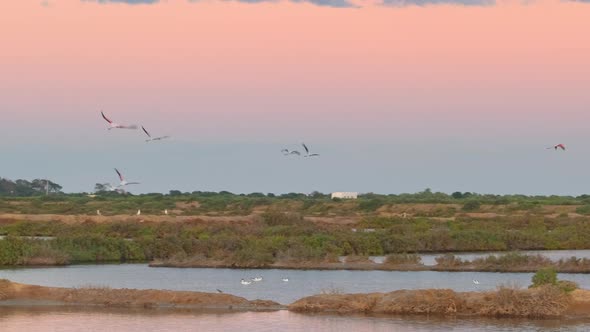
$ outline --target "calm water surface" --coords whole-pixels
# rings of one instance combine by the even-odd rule
[[[430,271],[409,272],[387,271],[347,271],[289,270],[264,269],[256,270],[230,269],[211,269],[151,268],[144,264],[124,264],[122,265],[81,265],[62,267],[7,269],[0,269],[0,277],[21,283],[59,287],[107,286],[113,288],[158,289],[216,292],[216,289],[252,300],[257,299],[273,300],[282,304],[289,304],[303,297],[327,291],[335,291],[348,293],[385,292],[403,289],[446,288],[458,291],[491,290],[502,284],[527,287],[533,274],[527,273],[438,272]],[[583,288],[590,289],[590,276],[582,274],[560,274],[560,278],[575,281]],[[240,284],[241,279],[249,279],[256,276],[262,276],[264,280],[247,285]],[[474,285],[473,279],[479,280],[480,285]],[[289,282],[283,282],[281,278],[289,278]]]
[[[469,319],[446,319],[422,317],[383,317],[308,315],[292,313],[287,311],[269,312],[260,312],[226,313],[163,312],[159,310],[143,311],[102,309],[91,311],[61,308],[49,309],[45,308],[17,309],[0,308],[0,330],[4,332],[39,331],[61,331],[65,332],[76,331],[143,331],[293,331],[413,331],[544,331],[590,331],[590,321],[566,322],[551,320]]]
[[[161,289],[213,292],[217,290],[251,299],[270,299],[286,305],[302,297],[328,291],[336,291],[348,293],[383,292],[401,289],[446,288],[462,291],[495,289],[498,285],[505,284],[527,286],[533,274],[518,273],[432,272],[363,271],[273,270],[151,268],[144,264],[126,264],[122,265],[81,265],[64,267],[0,269],[0,277],[22,283],[61,287],[106,286],[114,288]],[[232,312],[222,313],[154,310],[102,309],[87,310],[72,308],[0,308],[0,332],[25,331],[201,331],[401,331],[590,331],[590,321],[521,320],[467,319],[446,319],[422,317],[383,317],[304,315],[286,311],[270,312]],[[560,278],[576,281],[584,288],[590,288],[590,276],[581,274],[561,274]],[[256,276],[262,276],[263,280],[246,286],[240,284],[240,278],[249,279]],[[479,279],[480,285],[474,285],[472,279]],[[281,278],[290,278],[287,283]]]

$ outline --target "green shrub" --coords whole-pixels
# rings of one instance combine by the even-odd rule
[[[579,286],[576,282],[565,280],[559,280],[557,283],[557,285],[563,292],[568,293],[572,292],[580,287]]]
[[[547,268],[543,268],[537,271],[532,278],[532,286],[530,287],[537,287],[545,285],[556,285],[557,283],[557,273],[554,267],[549,267]]]
[[[358,205],[360,210],[368,212],[372,212],[375,211],[385,204],[384,200],[380,198],[373,198],[369,199],[360,199],[359,201],[359,205]]]
[[[584,215],[590,215],[590,204],[586,205],[584,205],[577,208],[576,209],[576,213]]]
[[[463,211],[475,211],[479,209],[480,209],[481,205],[480,201],[472,200],[465,203],[462,208]]]
[[[436,261],[438,266],[445,267],[450,267],[464,265],[469,262],[468,261],[464,261],[461,259],[452,254],[444,254],[446,255],[439,256],[435,258],[435,262]]]
[[[412,254],[403,253],[399,254],[391,254],[386,257],[384,264],[392,265],[415,264],[421,264],[421,256],[417,254]]]

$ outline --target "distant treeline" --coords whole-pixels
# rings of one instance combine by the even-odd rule
[[[517,211],[542,212],[544,206],[576,206],[572,208],[579,214],[590,215],[590,195],[570,196],[541,196],[481,194],[466,192],[456,192],[451,194],[433,192],[429,189],[413,194],[393,194],[387,195],[371,193],[360,194],[357,200],[331,199],[329,194],[322,193],[315,191],[309,194],[297,193],[276,194],[266,193],[235,194],[227,191],[215,192],[202,191],[184,192],[173,190],[166,194],[154,193],[135,195],[129,193],[125,194],[113,191],[98,191],[92,194],[86,193],[62,193],[59,185],[48,181],[50,195],[45,196],[46,180],[38,179],[31,182],[24,180],[12,181],[0,178],[0,213],[18,213],[37,214],[42,213],[65,214],[95,214],[98,208],[105,215],[125,214],[134,213],[139,209],[148,214],[162,214],[165,209],[174,210],[176,215],[194,215],[206,213],[213,213],[225,215],[247,215],[256,210],[265,210],[269,208],[315,216],[344,216],[373,214],[388,209],[392,212],[403,204],[437,204],[444,205],[412,212],[412,216],[437,217],[451,217],[458,213],[483,211],[509,214]]]
[[[21,179],[14,181],[0,177],[0,196],[26,197],[42,195],[49,193],[55,194],[60,193],[63,187],[49,180],[43,179],[35,179],[31,181]]]
[[[43,195],[47,192],[61,196],[58,200],[66,201],[69,197],[73,198],[96,194],[102,197],[150,197],[158,200],[164,197],[171,197],[177,200],[222,199],[228,201],[249,199],[256,200],[262,200],[266,203],[271,203],[275,200],[297,200],[301,201],[330,200],[330,193],[323,193],[315,191],[308,194],[292,192],[281,194],[255,192],[247,194],[237,194],[227,191],[212,192],[206,191],[183,192],[178,190],[171,190],[167,193],[151,193],[135,195],[131,193],[122,193],[109,190],[108,184],[95,184],[95,193],[63,193],[61,185],[45,179],[37,179],[30,181],[21,179],[13,181],[5,178],[0,178],[0,196],[21,197],[27,197]],[[475,202],[466,208],[478,209],[478,204],[505,205],[513,203],[536,205],[577,205],[590,204],[590,195],[568,196],[552,195],[548,196],[538,195],[507,195],[481,194],[469,192],[455,192],[451,194],[440,192],[434,192],[429,188],[417,193],[387,194],[365,193],[358,196],[361,210],[373,210],[383,205],[390,204],[406,204],[419,203],[442,204],[463,204],[470,201]],[[332,201],[342,201],[336,198]]]

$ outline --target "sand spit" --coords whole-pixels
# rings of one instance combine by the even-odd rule
[[[6,280],[0,280],[0,306],[28,306],[43,305],[50,306],[61,305],[82,307],[87,306],[144,308],[164,308],[238,310],[248,311],[275,310],[283,309],[285,307],[273,301],[261,300],[248,301],[247,299],[228,294],[210,293],[183,291],[116,289],[95,287],[81,288],[62,288],[35,286],[16,283]]]
[[[529,289],[500,288],[496,291],[484,292],[456,292],[447,289],[401,290],[385,293],[353,294],[324,294],[307,297],[297,301],[288,306],[284,306],[272,301],[262,300],[249,301],[244,298],[226,294],[179,291],[96,288],[59,288],[28,285],[16,283],[6,280],[0,280],[0,306],[11,307],[67,306],[79,308],[118,308],[157,309],[241,311],[262,311],[287,309],[291,311],[303,313],[389,315],[403,315],[412,314],[467,317],[559,318],[590,319],[590,290],[576,290],[568,294],[555,287],[551,286]]]
[[[292,311],[307,313],[329,313],[348,314],[391,315],[422,314],[448,316],[470,316],[540,318],[590,318],[590,291],[584,290],[577,290],[568,295],[564,293],[555,287],[545,287],[533,289],[520,289],[502,288],[492,292],[456,292],[444,289],[412,290],[401,290],[388,293],[354,294],[323,294],[304,298],[295,302],[287,308]]]
[[[218,260],[189,260],[184,261],[164,260],[156,260],[149,263],[149,267],[163,267],[186,268],[229,268],[270,269],[305,270],[349,270],[370,271],[374,270],[389,271],[430,271],[429,267],[421,265],[398,265],[396,266],[371,262],[292,262],[280,262],[269,264],[263,264],[259,265],[253,264],[218,261]]]
[[[250,264],[247,262],[227,262],[219,260],[199,259],[172,260],[156,260],[149,263],[150,267],[198,268],[231,268],[268,269],[305,270],[345,270],[368,271],[425,271],[448,272],[499,272],[522,273],[533,273],[543,268],[552,267],[559,273],[586,274],[590,273],[590,266],[560,266],[556,263],[525,266],[487,267],[470,264],[455,266],[439,266],[435,265],[429,266],[421,264],[397,264],[377,263],[370,261],[348,262],[279,262],[268,264]]]

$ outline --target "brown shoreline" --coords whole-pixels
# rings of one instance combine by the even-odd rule
[[[555,287],[550,286],[531,289],[522,289],[500,288],[496,291],[488,292],[456,292],[446,289],[402,290],[385,293],[353,294],[324,294],[307,297],[295,302],[287,307],[291,311],[309,313],[362,314],[377,315],[406,315],[410,314],[464,317],[530,318],[545,318],[586,319],[590,318],[590,290],[576,290],[569,294],[565,294]]]
[[[65,306],[88,307],[99,306],[108,307],[147,308],[173,308],[211,310],[231,310],[246,311],[277,310],[284,309],[284,306],[272,301],[264,300],[256,300],[250,301],[244,298],[228,294],[182,291],[122,289],[100,288],[72,288],[46,287],[16,283],[6,280],[0,280],[0,306]]]
[[[224,268],[235,269],[239,268],[256,269],[274,269],[297,270],[340,270],[377,271],[396,271],[400,272],[423,271],[450,272],[493,272],[516,273],[534,273],[543,268],[550,267],[554,267],[558,273],[586,274],[590,274],[590,267],[580,269],[560,268],[557,266],[548,265],[532,266],[520,266],[505,268],[499,268],[495,267],[485,268],[476,267],[471,265],[455,266],[428,266],[420,264],[400,264],[396,265],[390,264],[369,262],[331,263],[321,262],[315,263],[311,262],[297,263],[275,263],[266,265],[254,266],[247,266],[237,265],[220,261],[200,261],[196,262],[192,261],[181,262],[173,261],[153,261],[149,263],[149,267],[193,268]]]
[[[590,318],[590,290],[576,290],[569,294],[564,293],[554,286],[529,289],[500,288],[496,291],[486,292],[456,292],[446,289],[400,290],[387,293],[352,294],[323,294],[306,297],[286,306],[267,300],[259,300],[249,301],[244,298],[226,294],[180,291],[95,288],[60,288],[29,285],[0,280],[0,307],[28,308],[37,307],[114,308],[152,309],[214,311],[226,312],[237,311],[267,311],[286,310],[303,313],[346,314],[361,314],[371,316],[416,314],[461,317],[563,318],[568,319]]]

